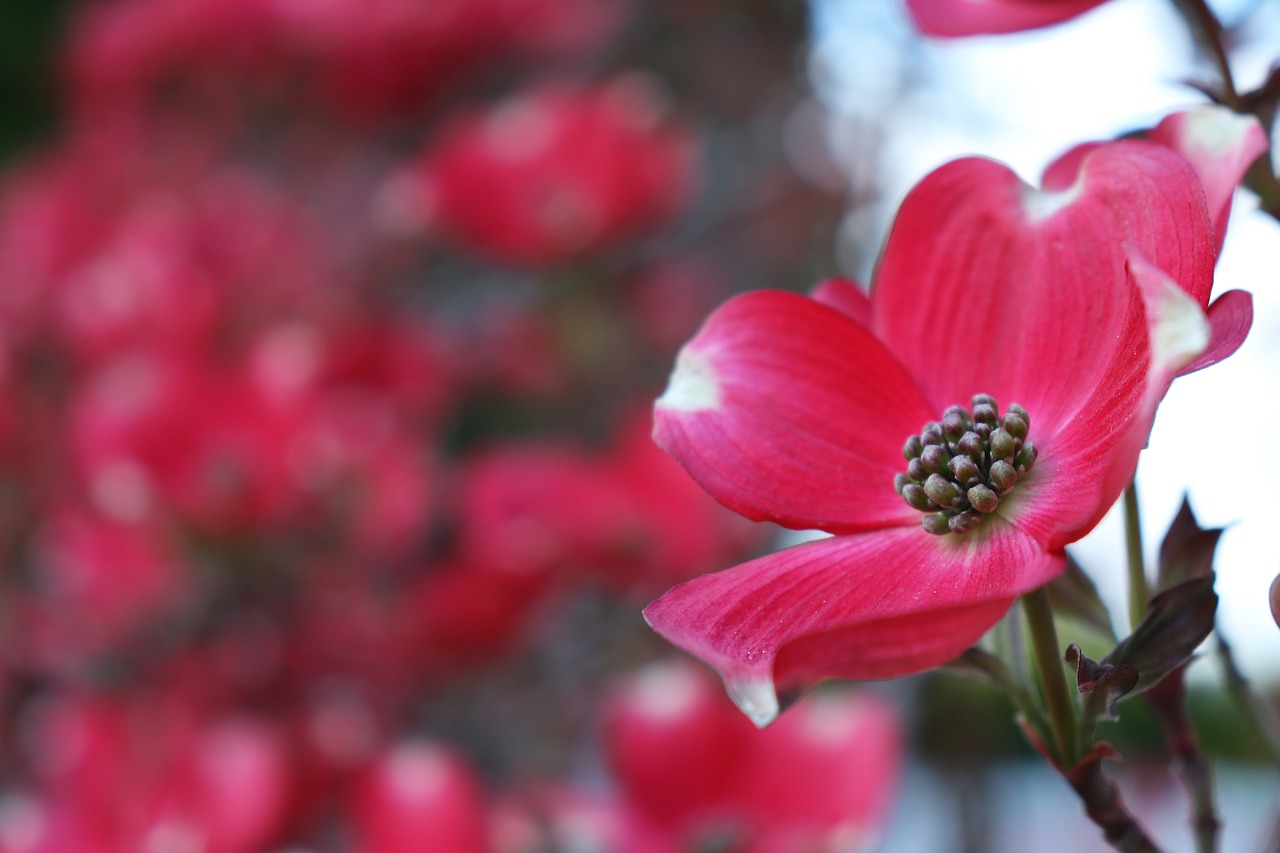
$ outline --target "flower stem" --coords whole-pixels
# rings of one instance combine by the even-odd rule
[[[1191,821],[1197,853],[1215,853],[1221,824],[1216,814],[1211,767],[1200,748],[1188,714],[1184,666],[1170,674],[1146,693],[1144,697],[1163,727],[1172,759],[1188,793],[1191,805]]]
[[[1021,598],[1029,630],[1032,648],[1047,707],[1058,756],[1058,768],[1079,795],[1090,819],[1103,830],[1106,840],[1120,853],[1160,853],[1159,849],[1128,811],[1114,782],[1103,773],[1101,763],[1107,753],[1099,743],[1085,756],[1076,727],[1077,708],[1071,696],[1054,624],[1053,613],[1047,588],[1042,587]]]
[[[1041,587],[1021,598],[1028,625],[1032,648],[1044,695],[1060,764],[1064,771],[1074,766],[1080,757],[1076,733],[1076,706],[1070,693],[1047,588]]]
[[[1143,553],[1143,547],[1135,479],[1130,482],[1124,493],[1124,510],[1126,549],[1128,565],[1128,585],[1129,613],[1131,629],[1136,629],[1144,618],[1150,597]]]
[[[997,656],[1011,667],[1013,679],[1025,694],[1029,691],[1031,683],[1023,634],[1023,626],[1016,609],[1011,609],[997,625],[993,634]]]

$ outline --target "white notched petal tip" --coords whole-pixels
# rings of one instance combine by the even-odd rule
[[[1148,313],[1153,364],[1155,368],[1174,373],[1189,364],[1209,346],[1212,330],[1205,312],[1195,300],[1162,271],[1142,258],[1133,255],[1129,259],[1130,269],[1142,290]]]
[[[1183,139],[1192,154],[1201,153],[1207,156],[1217,157],[1241,147],[1255,155],[1266,148],[1265,133],[1255,116],[1238,114],[1228,108],[1216,105],[1203,105],[1184,112]]]
[[[1211,327],[1205,314],[1191,296],[1175,286],[1168,291],[1161,316],[1154,330],[1154,350],[1159,361],[1169,365],[1171,370],[1179,370],[1189,364],[1207,348],[1211,339]]]
[[[719,408],[721,390],[718,376],[714,364],[702,353],[686,347],[679,354],[667,387],[655,403],[656,407],[672,411],[695,412]]]
[[[742,712],[759,728],[764,728],[776,719],[780,711],[777,695],[772,681],[768,679],[760,680],[739,681],[726,679],[726,687],[730,697]]]

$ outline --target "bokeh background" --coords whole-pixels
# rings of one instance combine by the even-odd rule
[[[1028,179],[1072,144],[1138,130],[1204,98],[1186,83],[1208,73],[1176,16],[1162,0],[1117,0],[1052,31],[941,44],[920,38],[895,0],[189,0],[46,1],[0,11],[0,853],[472,853],[1104,850],[1069,790],[1023,746],[1008,704],[983,685],[944,672],[884,685],[823,689],[762,734],[743,722],[704,669],[688,664],[645,628],[640,608],[672,584],[774,547],[780,532],[720,509],[648,440],[648,412],[680,345],[714,306],[734,292],[768,286],[802,290],[833,274],[867,279],[899,198],[934,165],[975,151],[1009,162]],[[1254,336],[1230,363],[1178,382],[1163,409],[1140,477],[1151,553],[1187,489],[1203,523],[1229,527],[1218,554],[1223,631],[1261,694],[1277,695],[1280,634],[1266,612],[1265,589],[1280,565],[1268,514],[1280,456],[1241,456],[1240,424],[1264,442],[1279,417],[1277,227],[1241,193],[1218,275],[1220,287],[1254,291]],[[1192,686],[1193,712],[1220,775],[1227,850],[1262,849],[1276,805],[1275,754],[1221,688],[1209,645]],[[1181,790],[1162,766],[1163,738],[1138,701],[1109,735],[1128,759],[1118,772],[1137,811],[1171,850],[1189,849]],[[1280,51],[1280,3],[1222,2],[1242,86],[1258,83]],[[1110,519],[1075,554],[1123,614],[1119,525]]]

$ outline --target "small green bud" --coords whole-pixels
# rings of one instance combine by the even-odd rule
[[[922,520],[922,525],[925,531],[931,534],[938,535],[942,535],[947,534],[950,530],[947,516],[941,513],[932,513],[934,514],[925,515]]]
[[[1024,443],[1023,448],[1018,452],[1014,461],[1014,465],[1019,474],[1024,474],[1030,471],[1033,467],[1039,452],[1030,441]]]
[[[971,420],[967,412],[962,407],[951,407],[944,415],[942,422],[943,432],[950,441],[956,441],[971,427]]]
[[[971,431],[965,433],[956,444],[959,450],[970,458],[976,463],[981,463],[984,450],[984,444],[981,437],[975,432]]]
[[[923,489],[930,499],[940,507],[949,508],[959,506],[961,494],[958,488],[941,474],[935,473],[930,475],[923,485]]]
[[[923,487],[915,483],[912,483],[905,486],[902,492],[902,496],[905,502],[913,508],[922,511],[928,511],[936,508],[930,501]]]
[[[1029,432],[1029,425],[1023,417],[1015,413],[1010,412],[1006,414],[1002,420],[1002,427],[1016,439],[1025,440]]]
[[[948,470],[947,466],[951,458],[945,447],[938,445],[930,445],[925,447],[920,459],[924,469],[930,473],[942,473]]]
[[[979,484],[968,489],[967,497],[973,508],[984,514],[992,512],[999,506],[999,496],[986,485]]]
[[[966,533],[978,528],[985,516],[999,509],[1001,496],[1011,493],[1036,462],[1037,450],[1028,439],[1031,419],[1025,408],[1013,402],[1002,418],[997,400],[989,394],[973,395],[971,410],[959,405],[947,408],[939,421],[926,423],[918,435],[907,438],[902,451],[907,462],[906,473],[894,476],[894,488],[906,503],[925,514],[921,524],[929,534]]]
[[[994,409],[998,409],[998,405],[996,399],[990,395],[982,393],[973,396],[971,400],[972,406],[975,411],[976,418],[976,409],[980,406],[989,406]]]
[[[949,528],[951,532],[958,534],[962,534],[970,532],[978,527],[982,520],[982,515],[974,510],[969,510],[953,516],[949,519]]]
[[[976,463],[968,455],[960,455],[952,458],[949,464],[950,471],[955,481],[967,488],[978,483],[981,477],[981,473]]]
[[[1017,483],[1018,475],[1013,465],[1004,460],[997,460],[991,466],[988,477],[991,486],[1001,495],[1008,493]]]
[[[1002,460],[1012,461],[1017,450],[1014,436],[1002,428],[997,428],[992,431],[989,442],[993,460]]]

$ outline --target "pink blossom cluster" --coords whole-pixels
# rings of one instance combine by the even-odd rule
[[[325,824],[342,849],[356,853],[415,853],[428,838],[435,849],[452,853],[519,853],[536,850],[588,849],[635,853],[675,853],[713,841],[752,853],[782,853],[802,847],[837,850],[873,841],[891,799],[898,763],[900,733],[895,715],[875,697],[833,693],[762,736],[735,712],[708,675],[686,665],[654,664],[612,685],[603,698],[598,738],[613,778],[609,784],[530,778],[517,788],[495,789],[459,747],[421,736],[381,737],[367,711],[346,697],[319,696],[292,717],[227,704],[200,679],[180,679],[122,695],[70,690],[43,700],[23,718],[30,788],[6,791],[0,826],[0,848],[9,853],[62,853],[66,851],[198,849],[226,853],[272,849],[298,828]]]
[[[59,134],[0,174],[0,853],[264,853],[268,851],[506,853],[567,849],[673,852],[704,843],[759,853],[870,840],[885,817],[897,770],[900,737],[892,712],[873,697],[839,694],[763,736],[739,717],[705,673],[653,661],[665,652],[639,617],[644,600],[759,546],[765,533],[717,504],[651,441],[647,406],[674,351],[733,280],[723,253],[653,249],[679,232],[702,187],[701,142],[655,76],[595,59],[628,48],[627,6],[614,0],[325,0],[120,0],[74,5],[61,56],[66,88]]]
[[[429,3],[402,0],[301,2],[292,0],[129,0],[107,4],[86,4],[73,21],[65,61],[72,108],[92,116],[104,110],[135,109],[165,97],[167,88],[178,80],[181,92],[233,103],[243,99],[245,86],[251,88],[255,99],[316,102],[364,119],[413,108],[427,95],[441,94],[458,84],[459,75],[480,73],[513,59],[567,64],[598,49],[627,16],[624,0],[435,0]]]

